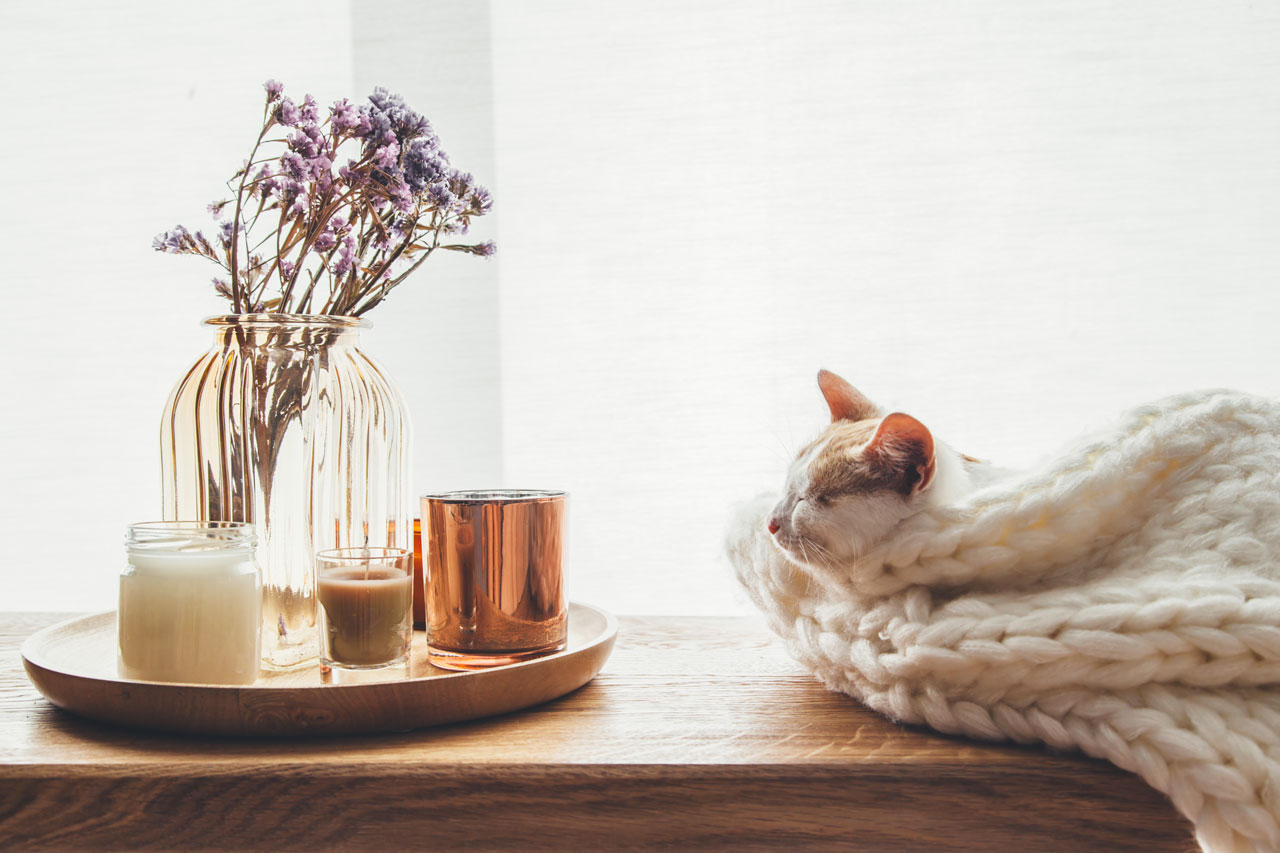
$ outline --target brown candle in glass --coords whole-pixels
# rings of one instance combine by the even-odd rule
[[[374,553],[359,557],[366,549],[340,549],[319,553],[316,587],[322,626],[322,660],[326,663],[347,667],[375,667],[401,662],[407,658],[411,636],[412,586],[411,553],[397,549],[367,549]],[[346,551],[346,557],[331,556]]]

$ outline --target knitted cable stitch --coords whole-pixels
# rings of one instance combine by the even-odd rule
[[[1280,850],[1280,418],[1280,401],[1220,390],[1184,395],[1132,410],[1120,422],[1029,473],[1010,476],[956,506],[928,509],[905,520],[870,553],[841,566],[799,568],[781,555],[763,527],[774,497],[765,495],[744,506],[730,526],[727,547],[739,579],[794,656],[827,685],[896,720],[985,739],[1006,739],[1080,750],[1142,776],[1193,822],[1200,846],[1211,851]]]

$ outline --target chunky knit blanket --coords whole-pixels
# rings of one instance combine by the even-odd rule
[[[893,719],[969,736],[1077,748],[1138,774],[1163,793],[1192,821],[1201,847],[1214,851],[1280,849],[1280,402],[1233,392],[1207,392],[1176,397],[1133,410],[1110,429],[1095,435],[1033,471],[1004,477],[955,506],[930,509],[904,520],[873,552],[838,568],[799,568],[782,557],[763,527],[774,498],[766,495],[743,507],[729,530],[728,551],[740,580],[794,656],[831,688],[848,694]]]

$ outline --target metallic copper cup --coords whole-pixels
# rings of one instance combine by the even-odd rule
[[[448,669],[475,669],[521,661],[562,650],[567,641],[567,611],[563,588],[564,565],[567,552],[567,494],[559,491],[493,490],[448,492],[421,497],[429,662]]]

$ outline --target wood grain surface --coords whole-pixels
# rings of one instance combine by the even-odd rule
[[[896,725],[813,682],[755,620],[747,618],[623,617],[615,654],[594,682],[566,697],[518,714],[405,734],[302,741],[193,738],[141,733],[85,721],[51,707],[27,682],[17,650],[23,638],[64,615],[0,614],[0,849],[263,850],[454,848],[471,850],[645,848],[683,849],[1014,850],[1193,850],[1189,826],[1159,793],[1105,763],[1033,749],[977,744]]]

